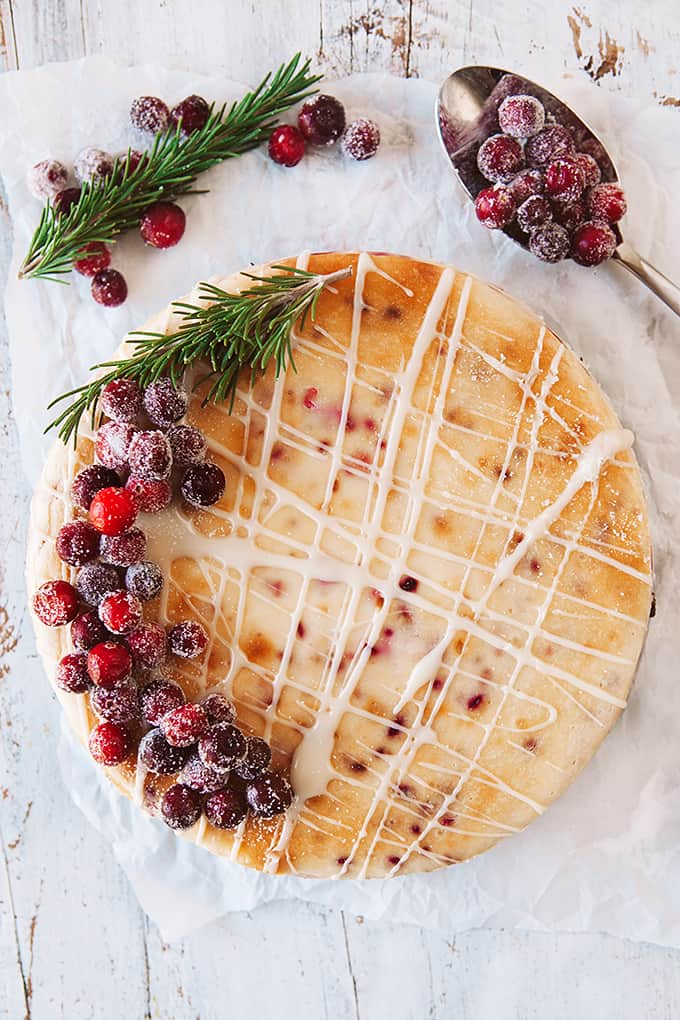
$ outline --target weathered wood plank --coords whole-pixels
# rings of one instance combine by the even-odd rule
[[[0,0],[0,70],[14,70],[18,68],[18,59],[17,54],[12,0]]]

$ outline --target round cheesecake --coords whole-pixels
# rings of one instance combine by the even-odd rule
[[[561,794],[594,753],[626,704],[649,618],[651,593],[649,524],[631,437],[580,360],[536,315],[501,291],[449,266],[394,255],[330,253],[290,262],[322,274],[349,266],[352,274],[322,291],[315,313],[293,331],[294,362],[277,381],[271,369],[253,383],[244,376],[234,405],[203,403],[204,383],[194,390],[187,419],[206,433],[211,457],[228,479],[223,498],[209,509],[194,509],[177,498],[165,511],[137,519],[147,538],[147,557],[162,565],[166,581],[159,597],[145,604],[145,617],[168,625],[185,618],[199,619],[209,634],[208,648],[198,660],[169,659],[159,672],[178,681],[191,701],[217,690],[233,699],[241,728],[270,742],[276,768],[290,777],[295,797],[286,815],[267,820],[250,817],[235,830],[215,829],[204,817],[184,834],[210,850],[263,871],[313,877],[372,878],[427,871],[468,859],[523,828]],[[73,579],[74,571],[58,559],[54,543],[60,526],[75,515],[68,492],[75,473],[94,460],[92,437],[81,435],[76,449],[54,444],[33,500],[28,557],[29,591],[51,578]],[[148,774],[135,756],[106,773],[120,789],[153,814],[170,779]],[[36,621],[39,650],[50,678],[70,646],[68,628],[51,629]],[[97,721],[86,696],[56,692],[82,743]],[[178,321],[170,307],[146,327],[171,333]],[[215,282],[233,292],[253,284],[238,274]]]

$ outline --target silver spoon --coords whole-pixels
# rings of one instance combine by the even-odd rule
[[[602,181],[619,181],[615,164],[599,138],[571,109],[550,92],[528,79],[500,68],[470,65],[456,70],[443,83],[439,93],[436,112],[440,139],[461,183],[471,198],[490,183],[481,176],[476,163],[476,154],[480,143],[491,134],[498,132],[497,110],[503,99],[510,94],[529,94],[539,99],[545,107],[547,115],[571,130],[578,150],[588,152],[600,165]],[[680,317],[680,288],[642,257],[625,241],[616,227],[619,244],[612,258],[635,276]],[[503,232],[522,247],[528,250],[528,237],[513,222]]]

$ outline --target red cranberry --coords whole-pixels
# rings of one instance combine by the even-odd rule
[[[90,679],[97,685],[107,688],[112,688],[130,677],[132,669],[132,660],[128,649],[123,645],[113,641],[106,641],[96,645],[87,654],[87,669]]]
[[[163,775],[172,775],[178,773],[185,765],[189,753],[187,749],[170,746],[158,727],[147,732],[140,742],[139,749],[139,757],[146,769],[154,774]]]
[[[83,247],[73,265],[74,269],[81,275],[88,277],[93,277],[96,273],[109,267],[111,260],[111,254],[104,244],[100,242],[91,242]]]
[[[184,659],[194,659],[201,655],[205,650],[208,644],[208,635],[205,629],[198,621],[190,620],[184,620],[174,625],[169,632],[168,639],[170,651],[177,656]]]
[[[586,221],[575,230],[572,240],[572,257],[578,264],[589,267],[598,265],[613,255],[618,243],[614,233],[608,224],[600,221]]]
[[[406,592],[412,592],[417,591],[418,583],[417,579],[409,575],[404,575],[400,578],[399,585],[400,589]]]
[[[508,189],[501,187],[485,188],[477,194],[475,201],[475,210],[478,220],[486,227],[490,229],[501,229],[510,223],[515,213],[515,203]]]
[[[101,719],[116,723],[130,722],[138,717],[138,711],[137,690],[134,682],[129,678],[109,689],[102,686],[95,686],[90,693],[90,703],[93,711]]]
[[[170,787],[164,795],[161,804],[161,815],[166,824],[174,830],[180,830],[190,828],[199,820],[202,812],[202,800],[200,795],[189,787],[178,783]]]
[[[168,428],[181,418],[186,412],[188,404],[188,397],[184,390],[176,388],[169,377],[163,377],[150,384],[144,391],[143,404],[147,414],[152,422],[159,428]]]
[[[207,452],[207,441],[205,435],[199,429],[189,425],[181,424],[171,427],[167,434],[172,452],[172,461],[175,466],[185,467],[203,460]]]
[[[167,105],[160,98],[152,96],[142,96],[137,98],[132,102],[130,110],[130,119],[133,126],[140,131],[155,135],[167,130],[170,120],[170,111]]]
[[[107,636],[106,629],[99,619],[98,614],[92,610],[88,610],[75,618],[71,625],[71,638],[74,648],[79,651],[87,651],[97,644],[106,640]]]
[[[127,467],[129,448],[136,431],[132,424],[114,421],[110,421],[100,426],[97,431],[95,439],[95,453],[99,461],[105,466],[111,469],[121,470]]]
[[[147,153],[132,149],[128,149],[127,152],[121,153],[117,158],[117,164],[114,172],[116,181],[120,182],[131,177],[136,172],[143,160],[146,162],[148,157]]]
[[[121,273],[114,269],[109,268],[96,273],[92,280],[91,293],[94,300],[105,307],[117,307],[126,301],[128,290],[125,279]]]
[[[207,714],[200,705],[188,703],[172,710],[161,719],[160,726],[161,730],[170,744],[179,747],[186,747],[197,742],[208,726]]]
[[[164,583],[162,570],[155,562],[143,560],[127,568],[125,576],[125,587],[142,601],[149,601],[159,595]]]
[[[308,100],[302,106],[298,115],[298,126],[303,136],[311,145],[330,145],[339,139],[343,132],[346,124],[345,111],[341,102],[334,97],[326,94],[320,94]]]
[[[151,205],[144,213],[140,221],[140,233],[145,243],[159,249],[167,249],[177,244],[185,233],[186,219],[184,211],[176,204],[164,201],[160,201]]]
[[[58,664],[56,672],[56,683],[59,688],[70,693],[83,693],[88,690],[91,685],[87,670],[87,655],[83,652],[74,652],[63,657]]]
[[[165,715],[184,704],[186,700],[183,690],[177,683],[166,680],[158,680],[151,683],[140,692],[139,699],[141,711],[145,721],[153,725],[158,724]]]
[[[183,768],[179,778],[182,783],[203,794],[212,793],[223,788],[226,780],[224,774],[215,771],[205,766],[198,754],[194,753],[189,758]]]
[[[537,226],[552,219],[552,212],[550,204],[544,196],[538,195],[533,195],[520,205],[517,211],[517,222],[519,226],[524,232],[529,233]]]
[[[169,483],[164,480],[142,479],[131,475],[127,481],[125,487],[133,496],[139,512],[148,513],[158,513],[168,506],[172,498],[172,490]]]
[[[270,748],[266,741],[258,737],[248,737],[245,757],[234,765],[234,770],[240,778],[250,781],[256,779],[268,769],[271,763],[272,753]]]
[[[563,226],[570,234],[582,222],[585,217],[585,210],[582,201],[578,201],[570,203],[553,202],[553,216],[556,222]]]
[[[226,482],[224,474],[219,466],[211,461],[189,465],[183,476],[181,484],[181,492],[184,499],[193,506],[200,508],[205,508],[213,505],[221,499],[224,493]]]
[[[133,656],[133,660],[138,667],[152,669],[160,666],[167,656],[167,636],[165,630],[160,624],[153,622],[144,622],[127,635],[126,642],[128,648]]]
[[[545,170],[545,185],[547,194],[552,198],[565,202],[573,202],[579,199],[585,187],[585,179],[582,171],[575,161],[568,159],[559,159],[550,163]]]
[[[603,221],[609,224],[617,223],[627,211],[627,203],[623,189],[616,183],[601,183],[591,188],[588,192],[586,198],[587,209],[590,219]]]
[[[61,626],[71,622],[76,617],[78,610],[78,594],[71,584],[63,580],[52,580],[40,585],[33,598],[33,607],[36,614],[43,624],[50,626]]]
[[[101,535],[100,550],[101,558],[104,562],[121,567],[128,567],[141,560],[146,548],[146,539],[144,533],[138,528],[133,528],[119,535],[113,536]]]
[[[269,139],[268,150],[270,158],[276,163],[283,166],[290,167],[297,165],[303,157],[305,152],[305,141],[299,130],[291,125],[279,125],[273,131]]]
[[[146,478],[154,480],[164,480],[169,476],[172,465],[172,454],[170,444],[165,434],[161,430],[137,431],[129,446],[128,459],[132,475],[138,478]]]
[[[70,187],[58,192],[54,197],[53,202],[53,207],[57,216],[62,216],[66,217],[74,206],[78,204],[81,194],[81,189],[76,187]]]
[[[207,767],[224,772],[228,771],[245,757],[247,749],[246,739],[238,728],[228,723],[213,723],[201,737],[198,743],[198,752],[201,759]]]
[[[108,153],[94,146],[90,146],[82,150],[76,158],[74,165],[75,176],[81,184],[87,182],[92,185],[100,185],[112,173],[114,164],[113,157]]]
[[[517,140],[506,135],[498,134],[489,137],[481,144],[477,156],[477,164],[480,171],[487,180],[494,182],[506,182],[511,180],[524,165],[524,159],[522,147]]]
[[[362,161],[371,158],[377,153],[381,139],[378,125],[373,121],[366,118],[359,118],[348,125],[342,137],[342,147],[345,154],[358,161]]]
[[[32,195],[42,201],[46,201],[54,197],[64,189],[68,176],[68,170],[59,161],[47,159],[39,162],[32,167],[28,175],[28,186]]]
[[[248,808],[246,800],[242,792],[232,787],[228,787],[210,794],[206,799],[204,808],[207,819],[215,827],[226,830],[237,828],[247,818]]]
[[[569,235],[564,228],[552,222],[548,222],[534,229],[530,235],[529,246],[530,252],[543,261],[550,263],[555,263],[565,258],[569,250]]]
[[[138,627],[142,619],[143,613],[142,605],[139,599],[130,592],[123,590],[119,590],[106,595],[99,605],[99,617],[110,632],[120,635],[126,635]]]
[[[537,194],[542,194],[544,190],[544,179],[541,171],[534,169],[526,169],[517,174],[508,184],[507,187],[518,206],[531,196]]]
[[[579,152],[574,155],[573,159],[579,167],[583,173],[586,187],[591,187],[599,183],[601,179],[601,172],[598,162],[590,155],[583,152]]]
[[[284,812],[290,807],[293,799],[293,791],[287,779],[278,773],[272,772],[266,772],[247,785],[247,800],[253,814],[261,818],[271,818]]]
[[[218,722],[233,723],[236,718],[236,711],[234,705],[225,695],[218,693],[213,693],[204,698],[201,703],[211,722]]]
[[[105,535],[118,535],[132,527],[136,518],[136,506],[133,496],[127,489],[118,487],[111,487],[100,490],[96,493],[90,505],[89,514],[90,521],[99,532]]]
[[[500,105],[498,111],[498,119],[501,130],[507,134],[517,138],[528,138],[536,134],[543,128],[545,120],[545,111],[541,102],[533,96],[522,94],[507,96]]]
[[[76,588],[83,601],[92,606],[98,606],[104,597],[111,592],[120,588],[120,577],[118,572],[112,565],[98,563],[84,565],[79,571],[76,580]]]
[[[83,510],[88,510],[95,495],[100,489],[119,485],[119,478],[115,471],[102,465],[95,464],[88,467],[79,472],[74,479],[71,488],[71,500],[76,507]]]
[[[527,140],[524,152],[527,164],[532,167],[543,167],[555,160],[563,158],[571,158],[575,153],[575,148],[571,132],[561,124],[555,124],[545,127],[535,135]]]
[[[208,121],[210,114],[210,107],[205,99],[194,94],[185,98],[172,109],[170,114],[172,122],[176,127],[180,127],[183,134],[187,135],[202,129]]]
[[[88,742],[91,755],[100,765],[113,766],[120,764],[129,756],[131,749],[131,742],[128,733],[121,724],[110,722],[102,722],[91,731]]]
[[[87,522],[80,520],[68,522],[61,527],[56,540],[56,551],[61,560],[73,566],[81,566],[97,556],[99,547],[99,533]]]
[[[103,413],[114,421],[122,423],[135,423],[142,406],[142,395],[138,384],[133,378],[121,377],[111,381],[103,388],[100,399],[100,406]]]

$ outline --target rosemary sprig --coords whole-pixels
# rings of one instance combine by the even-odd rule
[[[117,160],[112,174],[102,183],[83,185],[79,200],[66,215],[59,215],[50,204],[46,205],[19,273],[19,278],[41,278],[55,280],[69,272],[84,246],[92,242],[113,242],[119,234],[138,225],[141,215],[148,205],[162,198],[169,201],[192,190],[197,177],[214,165],[252,149],[266,139],[276,125],[280,114],[316,91],[314,87],[322,76],[310,74],[310,60],[302,61],[298,53],[290,62],[265,78],[257,88],[229,107],[212,108],[205,127],[183,138],[179,129],[157,136],[153,145],[134,171],[130,173],[129,154]]]
[[[106,384],[121,377],[133,378],[143,388],[162,376],[169,376],[178,387],[188,366],[203,362],[207,370],[196,383],[212,380],[202,403],[228,401],[232,411],[240,375],[243,369],[250,367],[251,383],[274,362],[277,379],[289,362],[294,366],[290,337],[297,321],[302,329],[308,316],[314,320],[319,297],[324,288],[350,275],[351,266],[326,274],[318,274],[286,266],[273,266],[277,274],[264,277],[248,274],[254,285],[234,295],[211,284],[200,283],[199,297],[212,303],[205,307],[178,302],[172,306],[183,320],[174,334],[143,332],[130,334],[135,353],[122,360],[103,362],[92,367],[91,371],[108,370],[85,384],[59,396],[49,404],[49,409],[70,398],[75,398],[48,426],[45,431],[56,428],[64,444],[72,437],[75,441],[82,416],[90,410],[93,428],[96,421],[98,400]]]

